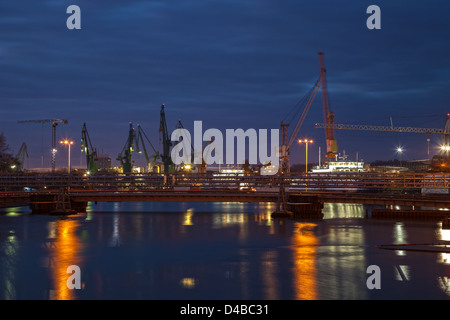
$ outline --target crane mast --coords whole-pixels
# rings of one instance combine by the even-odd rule
[[[97,159],[97,151],[93,147],[87,130],[86,123],[83,124],[81,135],[81,152],[85,152],[86,158],[87,172],[92,173],[94,173],[98,171]]]
[[[141,153],[140,147],[141,145],[144,152],[144,155],[146,159],[147,165],[148,170],[153,170],[150,166],[151,164],[155,164],[156,160],[160,158],[159,152],[155,150],[154,146],[153,145],[150,141],[148,137],[139,124],[137,125],[138,129],[138,132],[136,140],[136,152]],[[145,138],[150,145],[154,153],[152,157],[153,159],[154,160],[150,161],[150,157],[147,151],[144,138]],[[158,171],[159,173],[159,168]]]
[[[131,173],[133,164],[131,158],[135,140],[136,138],[134,129],[131,122],[130,121],[129,128],[129,134],[126,142],[123,148],[121,153],[118,155],[117,159],[121,164],[123,169],[123,173]]]
[[[55,171],[56,155],[56,128],[59,123],[68,124],[68,120],[60,119],[45,119],[43,120],[32,120],[18,121],[18,123],[52,123],[52,147],[51,151],[52,157],[52,169],[53,173]]]
[[[324,62],[324,55],[323,51],[318,53],[319,58],[320,72],[321,77],[320,77],[322,89],[323,110],[324,122],[326,123],[325,132],[327,151],[325,158],[325,163],[331,160],[336,159],[336,154],[338,150],[337,143],[334,136],[334,113],[329,111],[329,104],[327,92],[326,74],[326,70]]]
[[[164,108],[165,106],[166,105],[162,104],[160,112],[160,126],[159,130],[162,137],[163,149],[163,153],[161,157],[164,167],[164,173],[169,173],[171,167],[172,167],[173,163],[170,154],[170,147],[172,146],[172,142],[168,134],[166,121]]]

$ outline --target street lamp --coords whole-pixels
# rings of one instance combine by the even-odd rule
[[[70,154],[71,147],[74,143],[73,141],[66,139],[65,140],[61,140],[60,143],[61,144],[68,146],[68,171],[69,175],[71,171],[70,163],[71,153]]]
[[[300,143],[305,143],[306,147],[306,164],[305,173],[309,172],[308,171],[308,145],[309,143],[313,143],[313,140],[303,139],[303,140],[301,139],[297,141]]]

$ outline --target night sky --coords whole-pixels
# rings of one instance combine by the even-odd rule
[[[80,141],[83,122],[87,125],[91,139],[98,152],[109,154],[114,163],[127,138],[129,123],[140,124],[157,148],[162,152],[158,129],[161,104],[166,104],[167,127],[172,131],[180,119],[187,129],[192,130],[194,120],[203,120],[203,128],[234,129],[277,129],[285,116],[312,87],[319,76],[318,51],[324,51],[330,108],[335,114],[335,123],[386,125],[404,126],[442,128],[450,108],[450,2],[444,1],[284,0],[183,0],[159,1],[153,0],[105,1],[5,0],[0,2],[0,132],[4,133],[12,153],[16,153],[23,141],[27,143],[30,157],[25,168],[41,167],[41,155],[45,155],[44,166],[50,167],[51,124],[17,124],[18,120],[67,119],[70,124],[57,126],[57,138],[72,138],[75,142],[72,155],[73,166],[81,165]],[[427,135],[338,130],[336,136],[340,153],[344,150],[354,159],[356,154],[365,161],[386,160],[396,158],[395,147],[401,144],[406,149],[403,159],[427,159]],[[300,131],[299,138],[307,137],[316,140],[310,148],[310,161],[318,161],[318,146],[325,150],[325,130],[313,128],[316,122],[323,122],[322,98],[320,90]],[[81,30],[68,30],[66,8],[73,3],[81,8]],[[381,8],[381,30],[368,30],[366,8],[373,3]],[[291,163],[304,163],[304,145],[293,145]],[[66,150],[58,148],[57,167],[66,165]],[[442,137],[435,135],[431,137],[431,154],[435,151]]]

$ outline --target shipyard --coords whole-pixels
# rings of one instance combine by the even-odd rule
[[[407,7],[382,1],[373,7],[350,5],[345,11],[324,0],[320,3],[301,4],[287,1],[180,3],[134,1],[104,9],[100,4],[81,4],[71,11],[65,5],[47,1],[40,4],[25,0],[25,4],[0,4],[0,21],[9,34],[0,36],[0,68],[5,72],[0,81],[0,300],[145,300],[151,310],[173,318],[266,316],[279,317],[303,307],[296,302],[308,300],[450,300],[450,63],[446,41],[450,28],[444,9],[430,4],[426,9],[414,2]],[[21,20],[37,23],[35,31],[19,24]],[[418,26],[410,26],[407,16],[418,16]]]

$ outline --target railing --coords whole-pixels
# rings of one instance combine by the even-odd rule
[[[227,175],[201,174],[182,174],[178,173],[165,175],[159,174],[94,174],[90,175],[76,174],[28,173],[21,174],[0,174],[0,190],[5,191],[34,190],[51,190],[67,186],[79,189],[92,190],[146,190],[185,187],[217,190],[222,189],[253,189],[257,191],[264,189],[277,189],[281,180],[279,176],[264,176],[253,174],[231,174]],[[292,189],[324,190],[355,189],[446,189],[450,189],[450,173],[401,173],[397,174],[379,173],[352,173],[326,173],[294,174],[283,176],[285,187]]]

